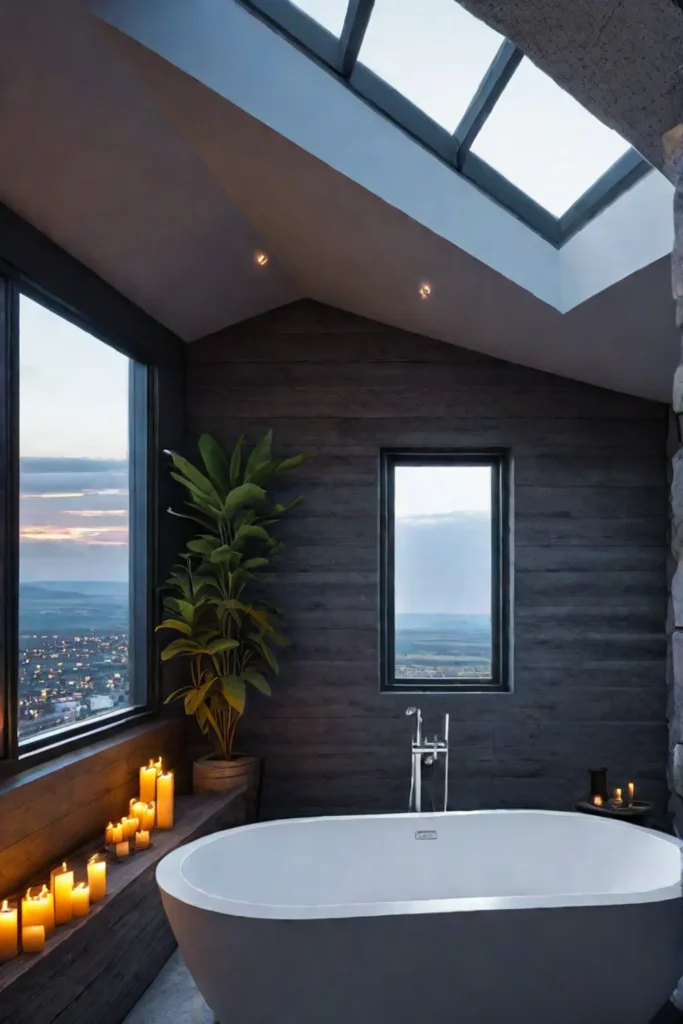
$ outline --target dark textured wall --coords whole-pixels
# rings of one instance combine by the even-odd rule
[[[509,364],[311,303],[297,303],[224,331],[189,347],[188,417],[192,434],[208,430],[230,446],[242,430],[252,439],[273,426],[279,452],[311,451],[316,458],[289,478],[307,498],[282,531],[288,545],[273,589],[293,642],[272,699],[255,699],[242,732],[242,746],[266,754],[263,815],[402,809],[407,799],[411,721],[402,712],[415,699],[378,692],[378,450],[380,446],[509,446],[514,454],[515,691],[511,694],[419,696],[430,731],[446,708],[452,718],[451,807],[570,807],[586,787],[587,769],[605,763],[618,783],[634,777],[640,792],[664,804],[667,737],[665,715],[665,577],[667,501],[665,478],[665,407]]]

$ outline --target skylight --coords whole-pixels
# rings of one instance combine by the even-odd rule
[[[527,59],[523,59],[471,147],[474,152],[556,217],[562,216],[630,147],[617,133],[604,125]]]
[[[422,110],[451,134],[456,128],[503,40],[501,36],[452,0],[376,0],[359,55],[359,60]]]
[[[348,0],[292,0],[295,6],[299,8],[338,38],[341,34],[348,4]]]

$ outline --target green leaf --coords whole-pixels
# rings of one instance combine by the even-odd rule
[[[181,655],[195,655],[201,653],[196,642],[182,639],[178,639],[168,644],[161,653],[161,661],[168,661],[175,657]]]
[[[307,453],[300,453],[302,454],[283,460],[276,465],[275,472],[280,472],[286,470],[295,468],[310,460],[313,457]]]
[[[174,691],[166,697],[164,703],[167,704],[172,702],[178,699],[192,688],[189,686],[184,686]]]
[[[260,487],[252,483],[244,483],[231,490],[224,500],[223,507],[223,514],[229,514],[236,510],[239,506],[249,503],[253,503],[265,499],[266,495],[265,491]]]
[[[176,608],[183,620],[190,624],[193,622],[196,611],[200,603],[194,603],[191,599],[186,600],[178,598],[169,598],[167,602],[168,606],[172,608]],[[193,594],[189,594],[190,598],[193,598]]]
[[[187,488],[194,499],[195,499],[191,506],[215,519],[220,519],[221,514],[220,508],[216,507],[221,502],[217,495],[214,503],[209,497],[181,475],[177,473],[171,472],[171,478],[175,480]]]
[[[247,540],[259,540],[270,544],[271,538],[267,531],[262,526],[245,524],[238,528],[234,540],[235,544],[243,542]]]
[[[214,550],[211,555],[211,563],[225,563],[230,570],[234,569],[241,563],[242,555],[240,552],[233,550],[232,545],[224,545]]]
[[[269,696],[273,693],[270,686],[263,675],[255,669],[247,668],[242,672],[242,677],[262,693]]]
[[[256,557],[247,560],[243,562],[241,567],[246,570],[250,570],[256,568],[269,564],[269,559],[262,557]]]
[[[273,506],[272,512],[277,515],[281,515],[297,505],[303,500],[303,496],[299,496],[289,502],[284,504],[279,503]]]
[[[229,676],[222,680],[222,692],[229,705],[237,710],[240,715],[243,714],[246,701],[246,688],[244,680],[237,676]]]
[[[206,645],[206,653],[211,655],[221,653],[228,650],[233,649],[239,646],[239,641],[235,639],[226,639],[215,640]]]
[[[272,445],[273,432],[270,429],[258,443],[253,448],[248,459],[244,474],[244,481],[250,481],[257,472],[270,462]]]
[[[205,538],[195,538],[197,539],[190,540],[187,545],[188,551],[206,558],[210,558],[217,545],[218,541],[211,541]]]
[[[218,505],[220,502],[219,496],[210,480],[186,459],[176,453],[171,452],[171,456],[175,469],[199,491]]]
[[[176,619],[165,619],[156,627],[156,631],[166,630],[171,629],[189,636],[192,631],[189,624]]]
[[[241,466],[241,455],[242,449],[245,439],[244,435],[240,435],[236,443],[231,456],[229,470],[229,475],[230,487],[233,488],[237,485],[239,478]]]
[[[250,638],[264,659],[275,674],[279,674],[279,666],[275,655],[261,635],[256,634],[252,634]]]
[[[205,434],[199,438],[198,447],[210,480],[219,494],[228,492],[231,486],[230,479],[230,469],[228,461],[222,448],[211,435]]]

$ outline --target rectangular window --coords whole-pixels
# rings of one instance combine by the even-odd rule
[[[19,407],[19,574],[17,734],[20,748],[41,745],[58,734],[87,726],[92,720],[125,715],[147,702],[146,659],[131,656],[134,638],[138,636],[137,648],[145,649],[146,615],[146,370],[122,353],[23,293],[19,299],[18,403]]]
[[[381,535],[382,551],[382,689],[397,691],[487,691],[508,689],[509,551],[508,524],[509,478],[507,453],[498,451],[433,452],[387,451],[382,453]]]

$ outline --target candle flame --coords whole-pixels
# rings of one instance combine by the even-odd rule
[[[89,857],[88,863],[90,864],[98,862],[98,856],[99,856],[96,852],[90,859]]]
[[[45,884],[43,884],[42,888],[39,895],[39,898],[43,898],[47,896],[49,894],[49,890]]]
[[[63,873],[67,871],[67,863],[63,861],[61,869]]]
[[[81,890],[86,888],[86,883],[82,881],[77,884],[75,888],[77,889],[81,889]]]
[[[2,905],[0,909],[0,912],[4,913],[11,912],[9,911],[8,902],[6,898],[4,901],[3,899]]]

